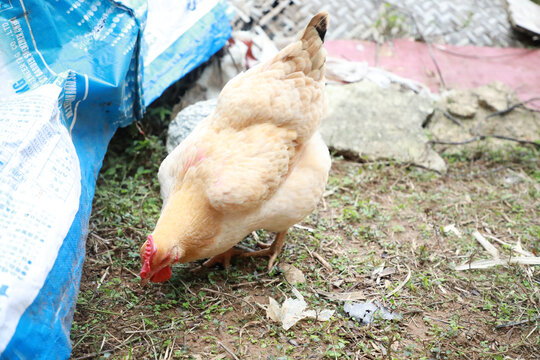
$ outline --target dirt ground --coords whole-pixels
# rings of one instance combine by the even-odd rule
[[[268,274],[266,259],[237,259],[228,270],[214,268],[194,271],[201,263],[175,265],[171,281],[142,288],[137,277],[140,270],[138,249],[152,229],[159,215],[161,203],[156,175],[160,161],[164,156],[164,126],[151,125],[165,122],[170,111],[156,106],[148,113],[154,120],[142,124],[144,135],[134,126],[120,130],[113,140],[99,177],[87,245],[87,254],[72,331],[73,359],[384,359],[540,359],[539,307],[540,303],[540,273],[538,267],[519,265],[500,266],[478,270],[455,271],[456,265],[491,257],[471,235],[475,230],[511,244],[520,241],[523,249],[537,255],[540,251],[540,174],[537,149],[533,146],[488,150],[480,141],[477,148],[445,156],[450,171],[443,176],[419,168],[387,162],[356,163],[335,155],[326,193],[317,210],[290,233],[276,267]],[[265,309],[270,295],[281,304],[286,297],[293,297],[292,287],[279,267],[284,264],[292,264],[305,274],[305,283],[294,285],[304,296],[310,310],[336,310],[330,321],[302,320],[288,330],[267,318]],[[344,312],[344,301],[331,299],[337,294],[353,292],[357,297],[356,302],[376,301],[402,317],[394,321],[379,319],[366,327]],[[492,240],[502,257],[517,256],[509,246],[501,246]],[[253,234],[243,242],[244,247],[256,248]],[[260,230],[256,236],[263,240],[271,240],[272,235]],[[453,223],[459,234],[442,230]]]

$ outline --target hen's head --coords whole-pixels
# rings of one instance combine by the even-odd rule
[[[140,274],[142,286],[146,284],[150,281],[155,282],[163,282],[168,280],[172,276],[172,271],[170,266],[174,263],[179,261],[179,252],[176,247],[172,249],[158,249],[155,243],[152,235],[149,235],[147,240],[140,249],[142,268]]]

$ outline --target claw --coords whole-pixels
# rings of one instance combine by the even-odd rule
[[[283,231],[276,234],[275,240],[270,244],[258,242],[258,246],[262,248],[262,250],[252,251],[245,251],[234,248],[232,248],[221,254],[214,256],[203,263],[202,267],[210,267],[220,263],[226,270],[230,266],[231,258],[235,256],[244,257],[258,257],[269,256],[268,271],[271,271],[277,258],[283,247],[285,238],[287,231]]]
[[[243,251],[232,248],[221,254],[215,256],[209,259],[203,263],[204,268],[205,267],[209,267],[213,266],[217,264],[220,264],[226,269],[230,266],[231,258],[236,255],[239,255],[244,253]]]

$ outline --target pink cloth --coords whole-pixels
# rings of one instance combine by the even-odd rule
[[[452,89],[462,89],[476,87],[498,81],[506,84],[513,88],[521,100],[525,100],[535,97],[540,97],[540,49],[500,48],[494,47],[460,46],[433,44],[432,51],[440,69],[447,88]],[[365,61],[371,66],[376,66],[403,77],[416,80],[425,84],[434,92],[438,92],[443,88],[434,63],[430,56],[427,44],[404,39],[398,39],[380,46],[378,54],[378,61],[376,61],[376,46],[374,42],[351,40],[329,40],[324,43],[329,55],[353,61]],[[540,100],[526,104],[528,106],[540,110]]]

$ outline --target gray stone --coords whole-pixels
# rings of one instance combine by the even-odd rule
[[[478,101],[477,97],[473,92],[469,91],[454,91],[449,93],[446,97],[446,107],[449,113],[452,115],[464,118],[473,118],[478,110]]]
[[[500,82],[494,82],[487,85],[482,86],[475,89],[474,92],[478,97],[479,104],[489,110],[494,111],[501,111],[505,109],[512,104],[518,101],[512,89],[507,85]]]
[[[394,159],[401,162],[411,163],[440,172],[446,172],[446,165],[443,159],[427,145],[428,139],[422,126],[433,111],[434,107],[433,101],[429,97],[419,95],[409,90],[402,90],[399,86],[380,87],[368,81],[360,82],[346,85],[327,85],[326,90],[328,102],[327,114],[322,123],[321,132],[327,144],[336,150],[372,160],[381,159]]]
[[[400,86],[381,87],[369,81],[363,81],[358,83],[343,85],[327,85],[328,113],[322,123],[321,132],[328,145],[337,150],[373,160],[382,159],[392,159],[402,162],[411,163],[440,172],[446,172],[445,161],[427,145],[428,139],[421,126],[433,111],[433,101],[428,97],[419,95]],[[201,121],[212,113],[217,103],[217,99],[210,99],[187,107],[180,112],[170,124],[167,142],[167,149],[170,153],[197,125]]]
[[[212,114],[217,104],[217,98],[199,102],[198,102],[185,108],[179,112],[169,126],[167,138],[167,150],[169,153],[173,151],[175,147],[179,145],[193,130],[202,120]]]
[[[464,148],[478,151],[480,143],[485,151],[499,149],[514,143],[507,140],[488,137],[492,135],[503,136],[518,140],[536,142],[540,140],[540,118],[537,113],[524,107],[517,107],[507,113],[488,117],[492,112],[506,109],[510,105],[519,102],[515,92],[505,84],[495,83],[470,90],[462,90],[468,94],[473,93],[478,96],[478,102],[483,105],[478,109],[474,117],[460,126],[449,119],[440,111],[436,111],[430,120],[427,129],[434,140],[455,144],[451,146],[444,144],[436,145],[436,150],[443,151],[448,154],[461,152]],[[442,109],[447,109],[448,103],[444,100],[437,106]],[[470,142],[479,135],[482,140]],[[464,142],[468,143],[457,145]]]

